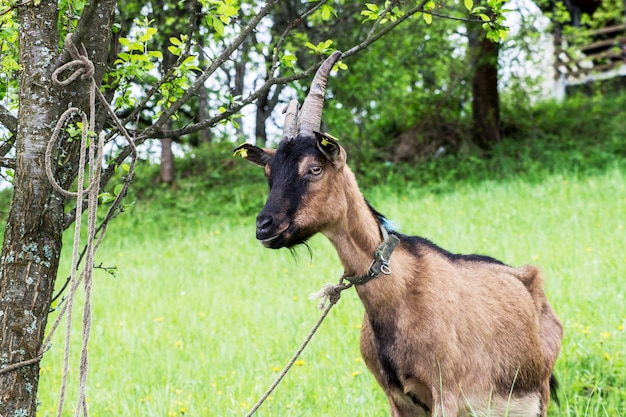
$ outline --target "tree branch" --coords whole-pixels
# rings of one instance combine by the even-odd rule
[[[418,5],[408,11],[402,16],[395,21],[388,25],[378,32],[376,32],[387,12],[391,10],[393,3],[389,5],[375,22],[372,27],[365,40],[359,44],[342,53],[342,58],[348,57],[364,49],[368,46],[382,37],[394,28],[418,12],[424,12],[424,6],[428,0],[422,0]]]
[[[16,117],[6,108],[0,104],[0,123],[6,128],[14,135],[16,135],[18,122]]]
[[[143,137],[153,137],[160,129],[160,127],[176,113],[180,107],[184,105],[196,92],[200,88],[204,88],[204,82],[222,65],[253,31],[263,18],[270,13],[271,9],[281,0],[270,0],[265,5],[251,20],[241,32],[233,41],[211,64],[182,96],[160,115],[153,125],[140,134]]]
[[[269,78],[264,84],[242,101],[237,104],[230,107],[225,111],[217,115],[203,121],[183,127],[184,128],[168,131],[152,130],[150,134],[138,132],[138,137],[145,139],[149,138],[163,138],[173,136],[181,136],[214,126],[220,122],[225,120],[236,114],[244,107],[254,101],[270,89],[273,85],[280,84],[285,84],[297,80],[307,78],[316,71],[323,61],[320,61],[302,72],[283,77],[274,78],[274,77]]]
[[[273,85],[282,84],[286,84],[293,81],[306,78],[315,72],[322,62],[322,60],[302,72],[283,77],[277,77],[270,76],[263,85],[253,92],[245,99],[237,104],[229,107],[226,111],[197,123],[191,124],[179,129],[168,131],[162,131],[155,128],[158,122],[144,131],[135,131],[139,138],[163,138],[173,136],[177,137],[212,127],[236,114],[245,106],[252,103],[270,89]],[[356,46],[343,53],[342,57],[348,57],[360,51],[379,39],[391,30],[416,13],[423,11],[423,7],[427,0],[423,0],[420,4],[412,9],[376,34],[376,30],[379,26],[387,11],[391,10],[393,4],[387,7],[383,14],[374,24],[365,40]],[[303,15],[308,15],[318,8],[321,4],[317,3]],[[194,89],[198,81],[193,86],[188,92]],[[206,70],[203,76],[207,74],[209,70]]]

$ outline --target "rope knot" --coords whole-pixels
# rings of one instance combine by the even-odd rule
[[[318,306],[320,310],[325,308],[326,303],[329,302],[333,305],[337,303],[341,296],[341,292],[345,289],[350,287],[342,283],[336,285],[330,284],[326,284],[317,292],[310,294],[309,299],[313,300],[317,298],[322,298]]]
[[[88,55],[84,45],[81,45],[81,51],[79,51],[71,39],[72,35],[68,34],[65,39],[66,48],[71,56],[73,60],[64,64],[55,70],[52,75],[53,80],[58,84],[62,86],[66,86],[76,80],[79,76],[84,80],[88,80],[93,77],[95,70],[95,66],[88,57]],[[64,81],[59,79],[60,74],[67,70],[73,71]]]

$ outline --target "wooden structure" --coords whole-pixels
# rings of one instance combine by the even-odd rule
[[[592,31],[588,31],[574,36],[561,36],[560,31],[556,32],[554,37],[555,45],[555,66],[556,82],[564,97],[566,87],[612,78],[618,76],[626,76],[626,28],[626,24],[619,24]],[[557,92],[557,98],[561,98]]]

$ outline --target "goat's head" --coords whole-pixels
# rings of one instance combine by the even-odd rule
[[[334,196],[342,187],[337,183],[345,166],[346,154],[335,138],[319,132],[327,78],[334,64],[341,56],[341,52],[335,52],[319,67],[300,112],[296,100],[291,101],[285,111],[285,121],[283,137],[276,149],[263,149],[250,144],[244,144],[235,149],[235,153],[264,168],[270,189],[269,195],[264,207],[257,217],[256,226],[256,238],[265,246],[271,248],[291,247],[304,242],[313,235],[332,226],[339,212],[347,210],[346,196]]]

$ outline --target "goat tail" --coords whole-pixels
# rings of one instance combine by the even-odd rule
[[[550,395],[551,399],[555,402],[557,406],[560,406],[560,401],[558,395],[559,384],[557,379],[553,372],[550,377],[549,383],[550,389]]]

